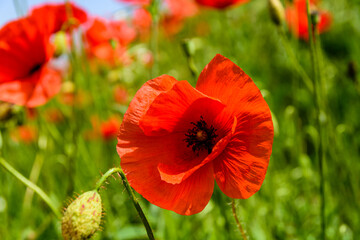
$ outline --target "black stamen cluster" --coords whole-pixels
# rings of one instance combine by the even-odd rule
[[[206,149],[207,149],[209,155],[212,151],[213,146],[214,148],[215,142],[215,138],[218,136],[215,134],[216,130],[212,125],[209,128],[201,115],[200,120],[195,123],[193,122],[190,123],[195,126],[193,128],[188,130],[185,134],[186,138],[183,140],[187,143],[187,147],[191,147],[194,152],[197,153],[201,150]],[[206,136],[199,139],[198,133],[205,134]]]

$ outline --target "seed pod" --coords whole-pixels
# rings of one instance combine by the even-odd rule
[[[65,211],[62,220],[62,235],[65,240],[78,240],[89,239],[100,227],[101,220],[102,216],[102,207],[101,198],[97,191],[89,191],[82,194],[76,199],[71,203]]]
[[[269,4],[270,14],[273,21],[276,25],[281,25],[285,18],[285,12],[284,8],[282,4],[279,0],[268,0]]]

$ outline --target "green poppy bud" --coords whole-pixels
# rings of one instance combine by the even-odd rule
[[[57,57],[67,52],[68,50],[68,42],[66,33],[62,31],[58,31],[54,36],[54,40],[55,52],[55,57]]]
[[[89,239],[100,227],[101,220],[102,216],[102,207],[101,198],[97,191],[89,191],[82,194],[69,205],[65,211],[62,220],[62,234],[65,240],[78,240]]]
[[[276,25],[281,25],[285,18],[285,12],[284,8],[282,4],[279,0],[268,0],[269,4],[269,6],[271,17],[273,21]]]

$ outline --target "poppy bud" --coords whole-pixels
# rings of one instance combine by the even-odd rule
[[[279,0],[268,0],[269,4],[270,14],[273,21],[276,25],[281,25],[285,18],[285,12],[284,8],[282,4]]]
[[[350,61],[348,64],[347,73],[348,77],[355,83],[356,82],[357,74],[357,70],[356,65],[354,61]]]
[[[5,120],[4,121],[9,119],[13,116],[12,111],[12,104],[5,102],[1,102],[0,100],[0,121],[1,121]]]
[[[55,57],[58,57],[65,53],[67,53],[66,52],[68,48],[68,41],[66,33],[62,31],[59,31],[59,32],[55,34],[53,42],[54,42],[55,50],[55,54],[54,52]]]
[[[320,14],[318,10],[314,9],[315,10],[311,10],[311,14],[310,12],[312,24],[315,26],[318,25],[318,24],[320,20]]]
[[[75,91],[75,84],[73,82],[69,81],[65,81],[64,83],[63,81],[62,88],[62,92],[67,93],[74,93]]]
[[[102,216],[102,209],[101,198],[97,191],[89,191],[82,194],[68,206],[64,213],[62,220],[62,235],[65,240],[78,240],[87,239],[91,237],[100,227],[101,220]]]

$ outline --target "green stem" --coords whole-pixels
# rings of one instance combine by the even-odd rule
[[[35,184],[38,180],[41,171],[42,165],[43,167],[44,157],[43,152],[40,152],[36,155],[32,169],[30,173],[29,180]],[[24,207],[26,214],[30,210],[31,204],[33,198],[34,192],[31,188],[27,187],[24,198],[23,205],[23,209]]]
[[[61,215],[58,209],[49,197],[42,189],[32,182],[26,178],[9,164],[6,160],[0,157],[0,165],[1,165],[10,173],[25,185],[30,188],[40,196],[43,200],[50,208],[53,212],[58,218],[61,218]]]
[[[135,196],[124,173],[121,168],[112,168],[107,171],[100,179],[97,183],[96,185],[96,189],[98,192],[100,188],[104,183],[112,174],[117,173],[119,174],[126,189],[130,198],[132,201],[147,232],[148,237],[150,240],[154,240],[155,239],[151,228],[149,222],[148,222],[146,217],[142,210],[142,209]]]
[[[317,158],[319,166],[320,184],[320,196],[321,200],[320,207],[321,231],[321,239],[326,239],[326,235],[325,232],[326,228],[325,215],[325,191],[324,170],[323,166],[325,161],[325,144],[324,146],[325,136],[324,127],[325,121],[323,117],[325,113],[324,102],[325,101],[322,83],[322,73],[320,65],[320,62],[318,38],[316,29],[317,27],[317,23],[313,23],[310,11],[310,4],[309,0],[307,0],[306,3],[307,7],[308,27],[309,38],[311,54],[313,66],[314,78],[314,83],[315,89],[314,93],[316,104],[317,120],[317,124],[319,132],[319,144],[317,148]]]
[[[112,168],[110,169],[104,174],[102,176],[96,184],[96,191],[99,191],[102,185],[106,182],[107,178],[111,176],[112,174],[117,173],[122,170],[119,168]]]
[[[184,39],[181,45],[182,47],[182,49],[185,55],[187,60],[187,64],[193,78],[194,83],[195,85],[199,74],[193,59],[193,52],[191,39]]]
[[[248,239],[244,229],[237,215],[235,204],[234,198],[233,200],[232,198],[231,204],[232,208],[232,212],[237,225],[239,229],[243,239],[246,240]]]
[[[17,1],[19,0],[13,0],[14,7],[16,12],[17,16],[20,17],[24,16],[23,9],[22,11],[21,4]]]

